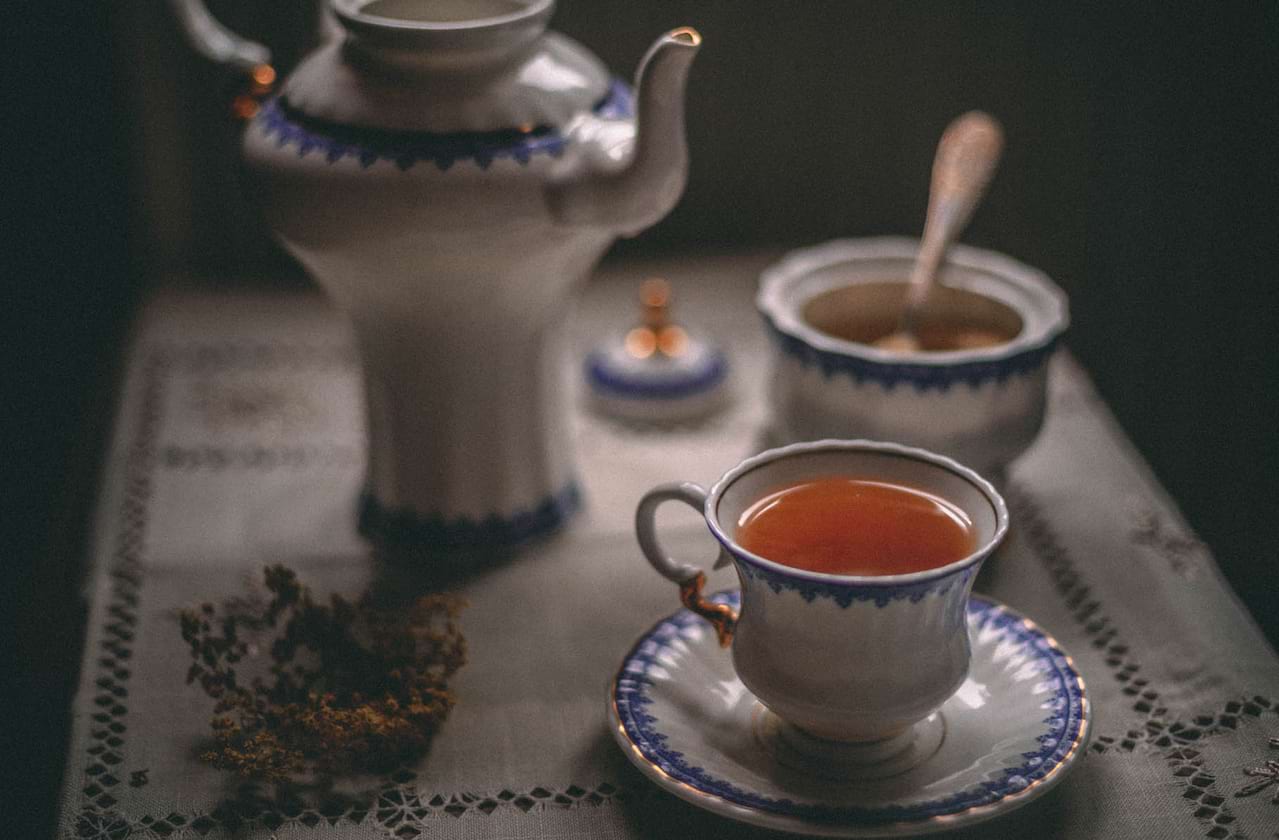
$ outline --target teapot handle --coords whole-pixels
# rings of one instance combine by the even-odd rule
[[[266,46],[240,37],[223,26],[211,15],[202,0],[169,0],[190,43],[199,54],[220,65],[231,68],[245,76],[244,88],[233,98],[230,109],[232,116],[240,120],[248,120],[258,112],[260,102],[270,94],[276,80],[276,72],[271,63],[271,52]]]
[[[223,26],[210,13],[202,0],[170,0],[171,5],[192,47],[204,57],[216,63],[250,74],[262,66],[270,66],[271,52],[266,46],[240,37]]]

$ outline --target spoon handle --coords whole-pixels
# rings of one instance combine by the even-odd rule
[[[939,143],[933,167],[929,203],[920,251],[911,277],[906,310],[912,313],[922,306],[928,295],[940,266],[950,245],[966,225],[992,177],[1002,151],[1004,140],[1002,128],[994,118],[980,111],[971,111],[955,119],[946,129]]]

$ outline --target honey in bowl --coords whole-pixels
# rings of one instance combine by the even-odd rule
[[[1012,308],[998,300],[964,289],[941,286],[935,288],[913,332],[913,339],[919,346],[908,349],[894,342],[897,337],[906,294],[906,284],[897,282],[869,282],[834,288],[809,300],[803,308],[803,318],[817,330],[838,339],[903,352],[942,352],[986,348],[1010,342],[1022,331],[1022,319]]]
[[[918,343],[918,350],[925,352],[939,352],[985,348],[1005,343],[1013,337],[988,328],[958,324],[934,324],[917,327],[913,334],[914,341]],[[898,338],[900,333],[895,332],[870,342],[872,346],[884,349],[900,349]]]
[[[906,574],[942,567],[970,555],[977,545],[973,523],[961,508],[938,496],[906,485],[869,478],[830,476],[809,479],[775,489],[748,507],[739,518],[735,534],[737,543],[752,553],[790,567],[827,574],[869,576]]]

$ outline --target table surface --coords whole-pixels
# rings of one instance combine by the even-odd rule
[[[447,838],[772,836],[710,815],[655,789],[628,764],[605,728],[605,688],[636,635],[677,607],[676,593],[644,564],[631,535],[632,506],[648,486],[677,478],[708,482],[760,446],[766,418],[762,395],[770,348],[752,306],[754,279],[770,254],[611,265],[587,287],[574,313],[575,359],[600,336],[629,322],[637,281],[655,272],[676,282],[682,316],[728,347],[735,367],[733,406],[703,426],[663,431],[623,427],[585,412],[575,391],[572,421],[587,506],[565,531],[499,564],[455,572],[378,562],[353,530],[354,502],[362,481],[364,436],[358,365],[346,323],[318,295],[171,291],[154,299],[137,326],[99,505],[87,592],[90,616],[59,819],[59,837]],[[1048,422],[1037,444],[1012,468],[1007,492],[1014,523],[1009,542],[978,577],[976,588],[1032,616],[1073,653],[1093,700],[1095,736],[1088,752],[1061,786],[1028,806],[957,836],[1060,837],[1279,837],[1279,781],[1253,795],[1237,795],[1259,777],[1246,772],[1279,758],[1279,660],[1224,582],[1208,549],[1195,538],[1068,353],[1053,361]],[[183,681],[189,660],[175,617],[181,606],[242,594],[266,563],[285,562],[317,591],[422,590],[445,583],[471,602],[463,618],[471,659],[454,680],[459,704],[423,761],[390,777],[342,780],[334,789],[277,791],[210,768],[196,757],[209,736],[210,701]],[[693,513],[662,510],[665,539],[682,556],[714,557],[711,539]],[[733,586],[731,569],[715,573],[711,586]]]

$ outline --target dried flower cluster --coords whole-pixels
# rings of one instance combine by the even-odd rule
[[[212,725],[218,747],[203,756],[214,765],[249,776],[280,780],[299,774],[327,774],[385,770],[421,754],[456,702],[448,690],[448,680],[465,662],[465,641],[456,622],[464,602],[451,595],[422,596],[410,608],[390,610],[375,607],[367,594],[354,603],[334,594],[328,604],[316,603],[291,570],[275,565],[264,572],[270,603],[225,605],[220,613],[210,604],[181,613],[181,631],[194,660],[187,674],[187,683],[197,682],[216,703]],[[269,673],[243,680],[234,666],[264,651],[270,656]]]

